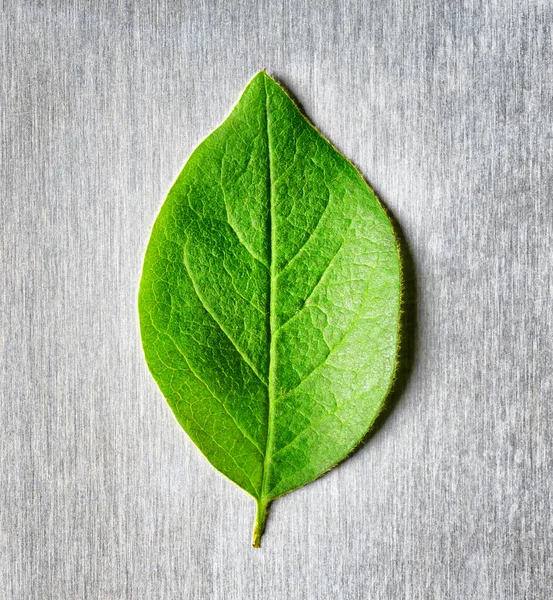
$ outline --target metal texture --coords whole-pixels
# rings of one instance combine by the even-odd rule
[[[235,2],[4,0],[1,19],[1,349],[0,597],[8,599],[392,599],[547,599],[553,588],[553,416],[552,389],[553,253],[552,6],[550,2],[399,0]],[[138,281],[150,227],[172,181],[196,144],[224,119],[251,76],[264,67],[290,90],[316,125],[363,171],[402,226],[407,262],[406,335],[399,380],[388,411],[362,449],[322,479],[275,502],[260,551],[249,548],[255,502],[213,470],[180,429],[148,372],[140,345],[136,306]]]

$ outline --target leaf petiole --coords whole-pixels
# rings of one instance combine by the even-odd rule
[[[267,518],[269,502],[264,502],[260,500],[257,500],[257,507],[255,520],[252,538],[252,545],[255,549],[260,547],[260,541],[265,529],[266,518]]]

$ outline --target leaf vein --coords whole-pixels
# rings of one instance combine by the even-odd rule
[[[212,310],[207,305],[201,296],[196,282],[191,273],[191,271],[188,265],[186,244],[183,247],[184,261],[183,259],[184,265],[197,297],[205,310],[208,313],[242,358],[261,382],[265,385],[267,385],[267,383],[260,374],[254,364],[238,346],[217,318]]]
[[[165,335],[173,344],[177,351],[182,357],[186,363],[187,367],[195,378],[202,383],[211,395],[221,406],[236,426],[242,435],[252,443],[257,450],[262,454],[262,452],[258,445],[242,428],[231,413],[229,411],[225,404],[213,391],[207,383],[192,367],[187,357],[183,352],[173,337],[169,334],[165,332],[160,332],[156,329],[158,336]],[[167,368],[174,371],[179,370],[166,364],[161,357],[156,348],[156,353],[160,362]],[[174,391],[182,398],[179,392],[178,392],[173,388]],[[201,427],[201,426],[198,422],[198,426]]]
[[[376,267],[374,268],[367,280],[367,288],[360,309],[353,319],[351,324],[340,339],[330,350],[322,362],[315,366],[299,383],[276,398],[275,397],[275,402],[290,394],[308,380],[312,375],[326,364],[328,360],[335,352],[338,349],[342,346],[346,339],[356,326],[362,319],[361,314],[369,295],[370,289],[370,282]]]

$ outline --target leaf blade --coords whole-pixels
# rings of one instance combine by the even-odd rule
[[[182,426],[212,464],[258,500],[257,543],[263,531],[267,504],[276,497],[309,482],[342,460],[366,433],[381,408],[392,382],[397,351],[401,277],[398,252],[392,226],[376,197],[355,168],[305,119],[291,99],[275,81],[263,72],[254,77],[228,119],[197,147],[173,186],[155,224],[146,255],[139,296],[139,309],[144,349],[149,368]],[[173,340],[173,350],[164,336]]]

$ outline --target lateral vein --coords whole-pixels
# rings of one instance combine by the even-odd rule
[[[183,263],[195,293],[203,307],[230,342],[235,349],[252,371],[263,384],[267,386],[267,383],[260,374],[254,364],[240,348],[226,329],[218,319],[212,309],[210,309],[202,297],[188,264],[187,248],[185,243],[183,250]]]

